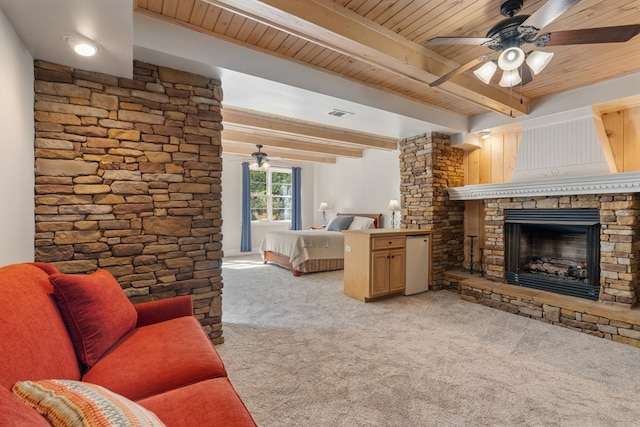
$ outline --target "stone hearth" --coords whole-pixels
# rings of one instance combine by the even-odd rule
[[[629,345],[640,347],[640,310],[573,297],[523,287],[500,283],[482,278],[478,274],[472,275],[467,272],[449,271],[444,274],[444,286],[453,289],[459,289],[461,299],[537,320]]]

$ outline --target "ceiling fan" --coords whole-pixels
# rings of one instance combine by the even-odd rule
[[[478,57],[442,76],[430,84],[431,87],[439,86],[453,77],[484,63],[473,73],[487,85],[499,67],[503,72],[499,85],[503,87],[509,87],[528,84],[532,79],[532,74],[538,74],[550,61],[554,53],[531,50],[524,52],[523,46],[530,45],[541,48],[548,46],[601,43],[625,42],[640,33],[640,24],[561,31],[539,34],[540,31],[581,0],[549,0],[531,15],[516,15],[523,5],[523,0],[508,0],[503,2],[500,11],[502,15],[507,17],[496,24],[487,32],[486,37],[438,37],[425,41],[424,46],[455,44],[464,45],[486,46],[494,52]]]
[[[261,151],[263,145],[258,144],[256,146],[258,150],[257,152],[253,152],[251,155],[254,160],[249,166],[251,170],[265,170],[269,169],[270,165],[267,153]]]

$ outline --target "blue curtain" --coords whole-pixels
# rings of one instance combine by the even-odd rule
[[[241,241],[240,248],[241,252],[252,252],[251,224],[251,210],[250,187],[250,177],[249,162],[242,162],[242,218]]]
[[[291,230],[301,230],[302,228],[301,196],[301,167],[292,167],[292,211]]]

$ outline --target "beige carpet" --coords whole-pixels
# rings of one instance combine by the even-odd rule
[[[446,291],[430,292],[408,297],[398,297],[366,304],[342,295],[342,271],[311,274],[296,278],[277,266],[263,265],[257,256],[224,259],[223,329],[226,342],[217,348],[227,367],[230,378],[260,426],[640,426],[640,349],[631,347],[460,300],[457,294]]]

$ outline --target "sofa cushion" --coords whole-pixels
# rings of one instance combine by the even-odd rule
[[[256,425],[251,415],[227,378],[226,377],[207,380],[140,400],[136,402],[152,411],[166,424],[173,427],[210,426],[219,426],[248,427]]]
[[[59,272],[56,266],[50,263],[44,262],[32,262],[28,264],[38,267],[49,275],[55,274],[59,274]]]
[[[34,380],[50,378],[80,379],[80,369],[74,349],[66,327],[53,298],[53,288],[46,273],[38,267],[27,264],[14,264],[0,268],[0,386],[9,390],[16,381],[29,379]]]
[[[0,424],[3,427],[50,427],[50,425],[40,414],[30,407],[26,405],[6,388],[0,386]]]
[[[137,312],[137,322],[136,327],[146,326],[154,323],[158,323],[164,321],[174,318],[193,315],[193,303],[190,295],[185,295],[161,300],[156,300],[135,304],[134,307]]]
[[[45,418],[53,427],[117,427],[121,426],[140,427],[163,427],[164,425],[151,411],[127,399],[97,385],[68,380],[42,380],[37,382],[25,381],[16,383],[12,389],[13,393],[26,404],[33,408]]]
[[[52,274],[50,279],[55,289],[54,294],[57,302],[70,334],[79,359],[88,367],[94,365],[99,358],[125,334],[134,328],[137,320],[137,312],[124,293],[116,279],[107,270],[99,270],[90,274]]]
[[[194,316],[176,318],[138,328],[128,334],[115,346],[105,354],[101,360],[85,373],[83,380],[100,385],[130,399],[135,400],[207,379],[226,375],[226,371],[222,362],[210,340]]]

